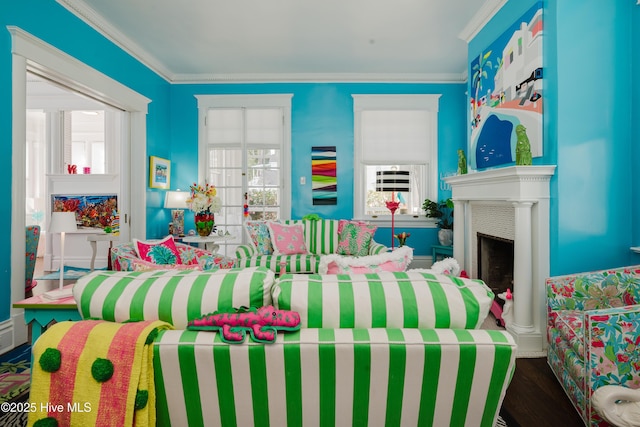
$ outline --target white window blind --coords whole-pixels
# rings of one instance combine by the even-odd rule
[[[437,137],[438,103],[439,95],[354,95],[354,135],[355,139],[354,162],[354,214],[357,218],[384,221],[390,219],[390,213],[385,204],[392,196],[398,197],[401,204],[397,215],[403,216],[409,221],[417,221],[423,219],[421,210],[424,199],[437,197]],[[408,171],[410,180],[409,191],[398,192],[395,196],[388,192],[376,192],[375,179],[377,172],[391,170]]]
[[[398,111],[388,110],[384,111],[376,110],[366,111],[362,112],[361,124],[362,134],[362,142],[361,146],[363,162],[368,164],[393,163],[401,164],[409,162],[425,164],[429,162],[429,130],[431,126],[429,113],[425,111],[414,111],[408,110]]]

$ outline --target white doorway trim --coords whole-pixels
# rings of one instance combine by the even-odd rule
[[[12,159],[11,266],[11,304],[24,298],[25,265],[25,241],[24,237],[25,223],[25,177],[26,151],[24,142],[26,138],[26,75],[28,70],[39,74],[102,102],[129,113],[128,152],[121,152],[122,163],[120,170],[122,181],[127,186],[130,201],[129,214],[124,214],[120,221],[129,221],[131,237],[144,238],[146,234],[146,177],[145,168],[130,168],[131,164],[144,165],[146,156],[146,117],[149,99],[69,55],[15,26],[6,26],[12,37]],[[27,342],[27,331],[23,316],[23,309],[12,309],[11,313],[14,329],[14,343]]]

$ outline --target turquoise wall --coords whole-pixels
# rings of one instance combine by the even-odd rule
[[[632,33],[632,21],[638,21],[638,6],[633,2],[603,2],[595,0],[544,1],[544,83],[545,103],[544,126],[544,156],[534,160],[534,164],[555,164],[559,166],[551,182],[551,207],[550,258],[552,275],[621,266],[639,262],[638,256],[631,253],[629,247],[639,242],[638,217],[638,179],[631,169],[640,160],[637,147],[638,138],[632,131],[633,104],[629,93],[633,84],[637,95],[639,85],[632,80],[632,69],[638,70],[637,55],[633,55],[632,46],[638,46],[638,35]],[[469,44],[469,59],[474,58],[537,1],[510,0]]]
[[[565,0],[561,2],[545,1],[544,81],[546,97],[544,123],[544,156],[535,160],[535,164],[558,164],[558,169],[551,182],[551,274],[559,274],[640,263],[640,256],[630,253],[629,246],[640,246],[640,180],[632,167],[640,163],[639,138],[631,126],[640,120],[640,114],[632,99],[640,99],[640,83],[631,77],[640,70],[640,55],[634,54],[640,46],[640,34],[631,30],[640,26],[640,7],[633,2],[603,2],[595,0]],[[147,121],[147,154],[172,159],[172,188],[186,188],[197,176],[197,110],[194,94],[292,93],[292,218],[298,218],[312,211],[330,219],[352,217],[353,111],[351,94],[440,93],[439,154],[440,172],[447,174],[456,171],[456,149],[466,146],[468,101],[465,84],[327,83],[171,85],[51,0],[23,0],[19,2],[0,2],[0,94],[0,140],[6,154],[0,157],[0,176],[7,185],[11,182],[11,41],[6,25],[17,26],[69,54],[151,99]],[[339,203],[334,207],[313,207],[310,187],[298,185],[298,178],[305,175],[310,183],[310,147],[316,145],[336,145],[338,150]],[[469,44],[469,58],[473,58],[537,1],[510,0]],[[164,235],[169,213],[162,209],[164,191],[147,190],[147,237]],[[0,236],[0,299],[10,302],[10,234]],[[436,229],[413,229],[408,244],[416,248],[416,255],[426,255],[430,246],[436,242]],[[11,201],[7,201],[0,213],[0,222],[10,224]],[[375,238],[390,245],[390,230],[380,229]],[[0,321],[9,318],[9,307],[0,305]],[[450,193],[441,191],[439,198],[447,197]]]
[[[171,157],[169,134],[169,84],[88,26],[54,1],[48,0],[0,1],[0,94],[0,142],[3,154],[0,158],[0,181],[5,183],[5,189],[9,190],[12,176],[11,153],[12,129],[12,75],[11,37],[5,26],[16,26],[50,44],[129,87],[152,100],[147,118],[148,152],[163,157]],[[10,263],[11,243],[11,235],[7,232],[0,234],[0,301],[5,301],[0,306],[0,322],[9,318],[11,297],[10,284],[11,267]],[[0,212],[0,223],[11,224],[11,199],[6,199]],[[21,239],[24,232],[16,229]]]
[[[633,220],[632,235],[632,244],[637,247],[640,246],[640,144],[640,135],[632,130],[631,132],[632,144],[632,159],[633,169],[630,183],[632,190],[631,201],[632,199],[632,216]],[[640,70],[640,55],[632,53],[640,50],[640,31],[631,31],[631,42],[632,74],[631,99],[636,100],[640,99],[640,81],[637,77]],[[640,108],[637,103],[631,102],[631,125],[640,123]],[[632,21],[631,28],[640,29],[640,5],[633,8],[631,16]],[[632,257],[632,263],[636,264],[640,264],[640,255],[634,254]]]
[[[336,83],[271,83],[267,84],[221,84],[175,85],[171,87],[172,149],[172,187],[184,189],[197,178],[197,117],[197,104],[194,94],[243,94],[292,93],[292,142],[291,159],[292,207],[291,218],[299,218],[309,213],[316,213],[325,218],[353,218],[353,175],[354,141],[353,94],[442,94],[439,104],[439,163],[441,172],[455,172],[457,168],[457,149],[464,147],[465,139],[464,110],[466,101],[465,84]],[[311,146],[332,145],[337,146],[338,184],[338,204],[334,206],[313,206],[311,196]],[[416,255],[426,255],[437,239],[435,229],[406,229],[412,234],[407,243],[414,247]],[[380,228],[375,237],[379,242],[391,245],[391,230]],[[170,217],[166,211],[162,220],[153,231],[157,235],[163,234]],[[306,177],[306,185],[299,185],[300,176]],[[192,221],[191,217],[187,215],[186,222]],[[441,198],[450,195],[443,192]]]

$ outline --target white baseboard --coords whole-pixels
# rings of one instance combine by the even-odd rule
[[[0,354],[6,353],[14,348],[14,323],[12,318],[1,323],[0,324]]]
[[[15,313],[12,315],[13,325],[13,343],[14,347],[21,345],[21,344],[29,342],[29,338],[28,331],[29,331],[28,326],[25,321],[24,314],[24,310],[20,309],[20,313]]]

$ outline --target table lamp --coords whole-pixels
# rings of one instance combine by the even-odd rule
[[[410,171],[399,171],[392,168],[392,170],[386,171],[376,171],[376,191],[381,192],[391,192],[391,201],[386,201],[386,206],[391,212],[392,217],[391,228],[391,247],[394,248],[394,227],[395,229],[394,219],[395,213],[399,206],[400,202],[395,200],[395,192],[410,192]]]
[[[173,210],[171,211],[173,227],[173,235],[178,236],[184,236],[184,210],[187,206],[186,201],[190,196],[190,192],[177,190],[178,191],[166,191],[165,198],[164,207]]]
[[[76,220],[76,216],[75,212],[52,212],[51,221],[49,227],[48,232],[52,234],[56,233],[60,233],[60,264],[59,269],[60,273],[59,284],[59,289],[50,291],[44,294],[46,298],[53,299],[59,299],[71,296],[71,290],[63,290],[64,270],[64,258],[65,232],[73,232],[77,230]]]

